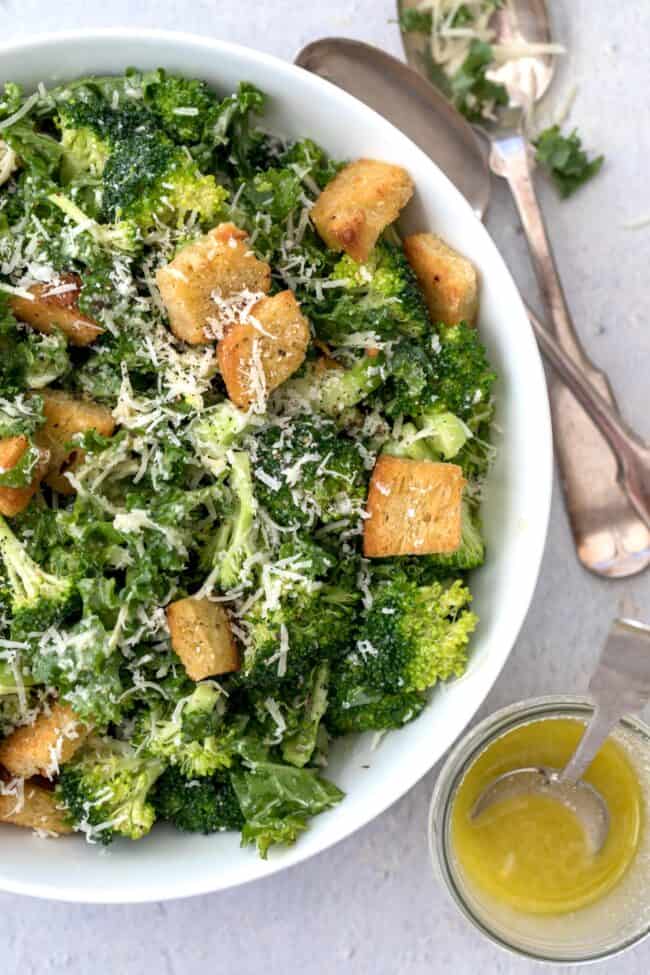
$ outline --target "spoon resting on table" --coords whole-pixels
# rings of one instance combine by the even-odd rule
[[[640,711],[650,698],[650,626],[634,620],[615,619],[589,686],[595,706],[594,713],[572,757],[562,770],[545,767],[529,767],[512,770],[497,777],[478,797],[471,812],[472,818],[476,818],[497,802],[516,796],[539,794],[552,798],[569,807],[580,821],[591,853],[596,855],[602,848],[609,832],[610,816],[606,801],[597,789],[582,778],[611,731],[625,714]]]

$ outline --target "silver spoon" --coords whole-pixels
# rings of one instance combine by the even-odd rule
[[[532,767],[516,769],[499,776],[481,793],[470,814],[475,819],[495,803],[511,797],[536,793],[551,797],[569,807],[581,821],[591,853],[597,854],[606,841],[610,824],[609,808],[602,794],[582,778],[611,731],[624,714],[641,710],[650,698],[650,626],[634,620],[615,619],[589,686],[595,707],[594,713],[572,757],[562,770],[546,767]]]
[[[295,63],[337,85],[372,107],[412,138],[443,170],[481,217],[485,214],[490,196],[489,146],[487,141],[434,88],[401,62],[371,45],[342,38],[324,38],[308,45],[296,56]],[[587,464],[583,471],[562,462],[569,447],[560,456],[566,483],[567,501],[580,558],[589,569],[601,575],[619,577],[637,574],[650,563],[650,536],[646,520],[635,517],[636,505],[630,506],[618,481],[621,472],[630,468],[630,459],[613,458],[600,437],[597,469]],[[570,416],[579,408],[570,396],[566,407],[567,390],[554,383],[550,390],[554,411],[556,438],[564,420],[559,415],[565,408]],[[571,454],[583,462],[582,443],[591,444],[598,433],[581,410],[579,434],[571,433]],[[406,50],[410,60],[421,60],[422,50],[411,46]],[[608,398],[613,409],[612,416],[616,419],[616,406],[612,396]],[[536,331],[544,326],[530,318]],[[581,429],[586,422],[589,427],[589,436]],[[553,343],[559,356],[563,352]]]

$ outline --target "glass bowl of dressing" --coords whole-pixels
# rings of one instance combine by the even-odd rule
[[[614,729],[584,777],[607,800],[611,823],[605,844],[597,854],[590,850],[580,823],[571,809],[553,798],[535,795],[509,797],[472,816],[475,801],[495,778],[512,769],[539,765],[562,768],[575,748],[594,709],[586,698],[557,696],[532,699],[497,711],[468,732],[450,753],[438,777],[430,808],[429,841],[434,868],[463,914],[494,943],[526,957],[556,963],[578,963],[604,959],[639,942],[650,930],[650,727],[633,717],[625,717]]]

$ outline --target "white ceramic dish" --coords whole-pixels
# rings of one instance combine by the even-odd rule
[[[451,183],[423,153],[379,115],[326,82],[270,56],[224,42],[176,33],[116,29],[42,36],[0,47],[0,80],[16,80],[32,90],[40,80],[47,85],[91,73],[118,73],[132,64],[147,70],[159,66],[205,79],[225,94],[241,80],[250,80],[270,95],[271,111],[265,123],[278,134],[314,137],[336,158],[377,157],[404,165],[413,177],[418,190],[401,223],[408,230],[433,229],[476,262],[482,277],[481,330],[500,376],[498,421],[503,431],[498,461],[492,474],[483,513],[490,556],[485,567],[474,576],[475,607],[482,618],[466,676],[436,692],[422,717],[402,730],[387,736],[377,750],[371,752],[369,735],[336,744],[328,773],[348,794],[336,809],[318,817],[295,846],[260,861],[253,849],[240,849],[236,835],[186,836],[161,826],[141,843],[115,843],[105,856],[78,837],[48,841],[9,827],[0,829],[0,890],[80,902],[140,902],[181,897],[227,888],[278,871],[329,847],[372,819],[407,791],[436,762],[472,718],[504,665],[522,624],[534,590],[546,535],[551,490],[552,444],[545,381],[538,353],[519,294],[505,265],[481,223]]]

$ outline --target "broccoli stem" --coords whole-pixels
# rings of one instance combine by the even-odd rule
[[[31,559],[2,516],[0,516],[0,554],[5,566],[12,591],[14,605],[18,606],[42,599],[53,599],[64,598],[68,595],[70,588],[69,581],[47,573],[35,562]]]
[[[237,584],[242,565],[247,553],[256,509],[252,481],[249,457],[245,452],[232,452],[229,458],[231,465],[229,484],[236,500],[235,508],[232,515],[223,525],[219,533],[218,548],[220,555],[220,583],[224,589],[231,589]]]
[[[354,406],[380,386],[384,379],[385,356],[381,353],[375,355],[366,355],[348,369],[329,369],[324,372],[322,379],[316,388],[320,408],[329,415],[336,415]]]
[[[47,198],[75,223],[81,230],[88,232],[98,244],[105,247],[131,253],[137,249],[137,235],[133,226],[128,223],[112,225],[102,225],[88,216],[71,200],[63,194],[50,194]]]

